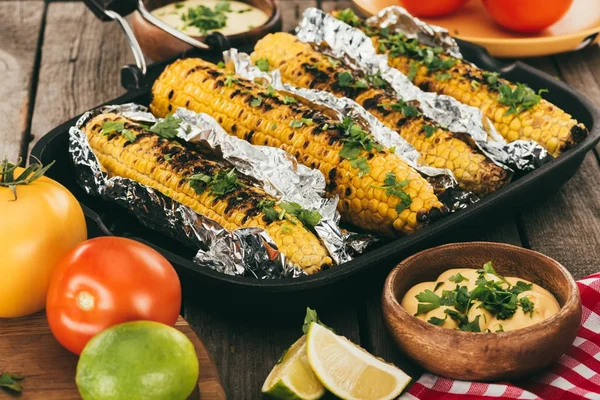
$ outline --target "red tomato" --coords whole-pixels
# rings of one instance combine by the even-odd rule
[[[440,17],[455,12],[465,4],[468,0],[401,0],[401,5],[409,11],[413,15],[419,17]]]
[[[65,347],[73,353],[80,354],[86,344],[94,335],[107,328],[120,323],[137,320],[152,320],[173,326],[179,315],[181,304],[181,288],[179,279],[174,269],[167,259],[150,247],[129,239],[114,237],[101,237],[86,241],[76,246],[60,260],[51,279],[46,305],[49,325],[56,339]]]
[[[484,3],[489,13],[496,22],[504,27],[515,31],[529,33],[540,31],[550,26],[560,20],[565,15],[574,0],[484,0]]]

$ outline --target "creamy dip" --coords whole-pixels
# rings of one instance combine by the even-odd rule
[[[451,269],[441,274],[435,282],[426,282],[415,285],[404,295],[401,304],[406,311],[422,320],[444,328],[480,332],[502,332],[523,328],[545,320],[558,313],[560,307],[554,296],[544,288],[520,278],[508,277],[504,278],[488,268],[484,270],[468,269]],[[466,306],[471,298],[471,306]]]
[[[246,3],[229,0],[188,0],[180,2],[171,3],[152,11],[152,14],[171,26],[191,36],[202,36],[208,33],[218,31],[225,35],[232,35],[242,33],[264,24],[268,19],[268,15],[260,9]]]

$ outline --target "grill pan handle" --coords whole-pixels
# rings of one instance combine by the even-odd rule
[[[85,0],[83,1],[86,5],[95,15],[97,17],[103,21],[109,21],[114,20],[105,12],[112,11],[122,16],[129,15],[137,9],[138,4],[137,0]]]

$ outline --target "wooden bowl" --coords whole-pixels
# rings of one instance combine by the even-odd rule
[[[145,54],[155,61],[166,59],[181,53],[192,47],[181,41],[145,20],[138,11],[133,14],[132,27],[135,35],[141,47]],[[261,38],[269,33],[280,31],[282,26],[281,14],[278,6],[274,0],[239,0],[249,4],[265,12],[269,17],[265,24],[254,28],[242,33],[233,35],[227,36],[231,47],[238,48],[247,45],[253,45]],[[149,11],[154,10],[162,6],[175,2],[175,0],[144,0],[144,4]],[[194,38],[204,42],[204,36],[192,36]]]
[[[581,302],[577,285],[568,271],[558,262],[537,252],[506,244],[483,242],[470,242],[445,245],[423,251],[408,258],[395,267],[386,280],[382,298],[384,320],[399,349],[426,369],[438,375],[461,380],[490,381],[522,377],[541,370],[557,360],[572,344],[581,321]],[[550,291],[557,299],[561,307],[557,314],[537,324],[521,329],[500,333],[473,333],[441,328],[425,322],[409,314],[401,307],[400,302],[405,293],[416,284],[427,281],[434,281],[444,271],[455,268],[479,268],[488,261],[492,261],[495,269],[501,275],[522,278],[537,284]]]

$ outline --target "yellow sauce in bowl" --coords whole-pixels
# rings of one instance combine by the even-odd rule
[[[191,36],[203,36],[213,32],[219,32],[225,35],[232,35],[242,33],[266,23],[269,17],[265,12],[249,4],[231,0],[186,0],[181,2],[172,3],[153,10],[152,14],[171,26]]]
[[[417,284],[407,291],[401,302],[401,306],[409,313],[426,322],[445,328],[476,332],[504,332],[523,328],[540,322],[558,313],[560,305],[552,294],[540,286],[520,278],[499,276],[493,269],[490,262],[481,269],[451,269],[441,274],[435,282],[425,282]]]

